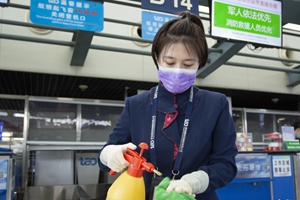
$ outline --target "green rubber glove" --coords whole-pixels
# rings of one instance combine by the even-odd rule
[[[170,182],[170,178],[169,177],[165,177],[155,189],[155,200],[195,200],[195,198],[194,198],[185,192],[181,193],[179,193],[175,191],[174,190],[169,193],[168,194],[166,190]]]

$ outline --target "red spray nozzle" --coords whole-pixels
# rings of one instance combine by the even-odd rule
[[[156,173],[159,176],[163,175],[158,171],[155,169],[154,165],[148,162],[145,161],[147,160],[143,157],[142,156],[143,152],[149,148],[147,143],[140,143],[139,146],[141,149],[139,154],[137,151],[136,151],[129,148],[126,149],[126,152],[123,153],[125,160],[127,160],[130,164],[127,171],[128,173],[129,174],[135,177],[141,177],[143,173],[143,171],[152,172]],[[117,173],[111,170],[109,175],[113,175]]]

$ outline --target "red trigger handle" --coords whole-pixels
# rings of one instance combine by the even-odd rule
[[[133,160],[134,158],[139,159],[143,160],[141,161],[146,161],[145,158],[142,157],[142,155],[145,149],[148,150],[148,148],[149,148],[147,143],[146,143],[143,142],[139,144],[140,149],[141,147],[140,153],[139,153],[136,151],[127,147],[125,152],[123,154],[124,158],[129,162]],[[109,174],[112,175],[116,175],[117,173],[116,171],[110,170]]]

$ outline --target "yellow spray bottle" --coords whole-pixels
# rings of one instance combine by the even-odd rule
[[[106,200],[145,200],[145,186],[143,176],[143,171],[153,172],[159,176],[163,175],[159,171],[155,170],[154,165],[146,162],[146,159],[142,155],[145,149],[149,149],[147,143],[140,143],[139,146],[141,149],[140,153],[137,153],[136,151],[129,148],[126,149],[126,152],[123,153],[124,157],[130,164],[127,170],[120,175],[114,182],[108,190]],[[110,171],[111,176],[117,173],[113,171]]]

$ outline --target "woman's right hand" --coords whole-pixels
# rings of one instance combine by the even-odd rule
[[[125,159],[123,155],[127,148],[129,148],[134,150],[138,147],[132,143],[126,143],[128,144],[118,145],[109,145],[105,147],[104,148],[101,153],[100,156],[100,161],[105,165],[111,169],[113,171],[118,172],[122,172],[129,164]]]

